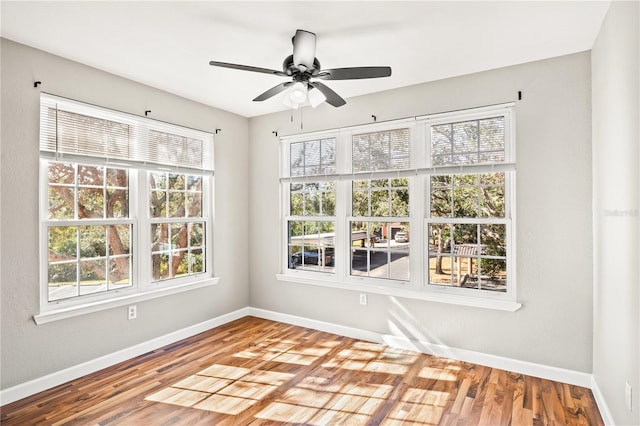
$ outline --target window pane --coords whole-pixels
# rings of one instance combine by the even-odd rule
[[[80,258],[102,257],[106,256],[106,226],[79,226],[80,236]]]
[[[73,185],[75,182],[75,169],[74,165],[70,163],[48,162],[47,172],[48,174],[48,182],[51,184],[62,184]]]
[[[112,225],[108,227],[109,256],[117,256],[131,253],[131,249],[130,245],[131,239],[131,225]]]
[[[55,264],[49,263],[48,270],[48,300],[53,301],[73,297],[78,295],[77,273],[77,265],[76,261],[71,263],[57,263]]]
[[[407,281],[409,280],[409,222],[398,222],[394,223],[374,221],[361,222],[357,221],[350,224],[352,236],[351,253],[351,275]]]
[[[172,251],[171,268],[172,269],[171,274],[172,278],[178,277],[185,276],[189,274],[188,254],[187,250],[179,250],[177,251]]]
[[[167,190],[167,174],[160,172],[149,172],[149,184],[151,189],[162,190]]]
[[[116,290],[132,286],[131,275],[131,263],[132,259],[131,256],[122,256],[122,257],[109,258],[109,281],[108,290]]]
[[[390,196],[389,191],[385,189],[386,190],[376,190],[370,192],[371,200],[371,216],[376,217],[390,216]]]
[[[306,195],[305,200],[305,215],[315,216],[320,215],[320,201],[321,203],[320,196],[321,198],[320,192],[314,189],[309,191]]]
[[[170,250],[169,237],[169,224],[164,223],[164,224],[151,224],[152,248],[152,252],[165,251]]]
[[[187,178],[187,190],[190,191],[194,191],[198,192],[202,191],[202,176],[197,176],[189,175]]]
[[[363,249],[353,248],[351,256],[351,275],[358,276],[369,276],[369,250]]]
[[[124,189],[107,189],[107,201],[106,218],[124,218],[129,217],[129,209],[128,190]]]
[[[467,187],[461,188],[455,187],[453,193],[453,200],[454,204],[453,209],[454,213],[454,217],[465,217],[469,218],[478,216],[479,200],[478,201],[479,195],[478,188],[471,188]]]
[[[150,213],[151,217],[156,218],[161,217],[165,217],[167,213],[167,197],[168,193],[165,191],[150,191]]]
[[[478,260],[476,257],[466,256],[454,256],[453,258],[455,269],[453,276],[453,285],[460,287],[479,289]]]
[[[452,285],[452,268],[453,260],[451,256],[452,225],[448,224],[429,224],[427,237],[428,243],[429,271],[428,282],[432,284],[441,284]]]
[[[327,192],[323,193],[322,204],[322,215],[332,216],[335,215],[335,208],[336,204],[335,195],[335,191],[330,191],[332,192]]]
[[[80,187],[78,190],[78,219],[93,218],[104,218],[104,196],[102,188],[90,188]]]
[[[75,204],[74,197],[74,188],[70,187],[54,185],[50,185],[48,191],[48,219],[74,219],[74,208]]]
[[[194,249],[189,252],[189,259],[190,271],[192,274],[205,272],[205,265],[203,251],[202,249]]]
[[[190,226],[190,247],[202,247],[204,242],[204,229],[205,223],[191,223]]]
[[[391,191],[391,216],[399,217],[400,216],[409,216],[409,193],[408,189],[402,189],[400,190],[395,190]]]
[[[432,189],[431,194],[430,206],[431,210],[431,217],[453,217],[453,195],[451,189]]]
[[[352,194],[352,210],[353,208],[352,216],[369,216],[369,192],[367,191],[354,190]]]
[[[170,278],[169,261],[169,255],[166,253],[158,253],[152,255],[152,274],[154,281],[162,280]]]
[[[409,272],[409,252],[408,248],[404,249],[400,249],[396,248],[391,250],[390,255],[390,261],[389,278],[394,280],[409,281],[410,277]]]
[[[187,223],[172,223],[170,226],[170,231],[171,237],[170,237],[172,249],[181,248],[185,248],[187,245]]]
[[[174,174],[170,173],[168,176],[169,188],[171,190],[184,190],[185,188],[185,175],[179,174]]]
[[[334,248],[335,230],[335,224],[331,221],[307,221],[303,222],[295,221],[289,221],[289,246],[288,250],[289,258],[289,269],[301,269],[324,272],[333,272],[335,264],[335,252]]]
[[[110,187],[124,188],[128,188],[128,171],[125,169],[121,169],[107,168],[106,173],[107,186]]]
[[[499,292],[506,292],[506,275],[507,277],[506,259],[481,259],[480,264],[482,275],[480,283],[481,289],[484,290]]]
[[[300,192],[292,192],[290,195],[290,215],[304,215],[304,195]]]
[[[202,194],[197,192],[195,193],[187,193],[187,215],[190,217],[202,217]]]
[[[99,259],[101,260],[94,260],[80,261],[80,295],[90,294],[107,290],[106,281],[106,269],[105,260]]]
[[[484,254],[488,256],[506,256],[506,225],[500,224],[493,224],[489,225],[480,225],[481,235],[481,239],[480,243]]]
[[[49,235],[48,240],[48,261],[57,261],[75,259],[77,258],[77,242],[78,238],[77,233],[77,227],[49,227],[48,230]]]
[[[101,166],[78,165],[78,184],[84,186],[104,186],[104,176],[105,168]]]
[[[173,218],[180,217],[185,217],[185,194],[182,192],[169,192],[169,205],[168,216]]]

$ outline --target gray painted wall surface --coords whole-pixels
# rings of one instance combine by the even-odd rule
[[[594,217],[594,354],[593,375],[617,424],[640,424],[640,272],[640,230],[638,212],[640,208],[640,31],[640,3],[613,1],[592,50],[593,117],[593,193]],[[632,385],[634,396],[632,413],[625,406],[625,380]]]
[[[3,39],[1,47],[2,60],[1,161],[1,295],[1,385],[4,389],[146,341],[249,305],[247,260],[248,240],[247,226],[248,218],[248,119],[187,100],[153,88]],[[216,275],[222,277],[220,285],[138,303],[138,319],[131,321],[126,320],[126,306],[37,326],[31,318],[39,308],[38,259],[38,184],[39,90],[33,88],[34,80],[42,80],[42,91],[138,115],[144,115],[144,110],[152,110],[152,118],[213,132],[218,128],[222,128],[215,141],[215,222],[214,249],[214,266]]]
[[[587,52],[348,99],[347,105],[338,109],[325,105],[303,112],[304,132],[373,122],[372,113],[380,121],[506,102],[517,100],[517,91],[522,90],[523,100],[517,102],[517,287],[522,309],[511,313],[370,294],[368,306],[359,306],[357,292],[277,281],[274,275],[279,272],[279,233],[280,225],[278,140],[271,132],[276,130],[282,135],[301,133],[298,112],[291,124],[289,111],[250,118],[250,277],[252,306],[383,333],[397,326],[409,337],[480,352],[590,373],[592,365],[592,284],[591,141],[590,54]]]

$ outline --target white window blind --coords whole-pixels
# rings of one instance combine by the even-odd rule
[[[473,164],[500,163],[505,162],[505,120],[503,116],[451,123],[439,124],[431,126],[431,154],[432,166],[467,165]]]
[[[290,145],[290,176],[309,176],[333,174],[336,170],[336,138],[322,139],[292,143]]]
[[[354,173],[372,171],[397,170],[408,169],[410,166],[410,133],[408,128],[387,131],[375,132],[363,134],[353,135],[352,140],[352,170]]]
[[[106,109],[42,93],[41,97],[40,126],[40,151],[45,156],[59,160],[63,159],[87,162],[88,158],[97,163],[109,163],[113,162],[139,168],[167,170],[168,169],[188,173],[213,172],[213,135],[208,133]]]

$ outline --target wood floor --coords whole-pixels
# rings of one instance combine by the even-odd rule
[[[251,317],[246,317],[60,386],[2,407],[0,421],[4,425],[253,425],[290,423],[310,425],[338,424],[343,425],[406,425],[603,425],[590,390],[472,364],[397,349],[308,329]]]

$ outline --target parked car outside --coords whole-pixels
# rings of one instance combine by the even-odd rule
[[[303,256],[304,254],[304,265],[320,265],[319,259],[320,255],[319,251],[314,250],[310,251],[298,252],[291,256],[291,264],[295,267],[302,264]],[[333,266],[335,261],[334,256],[334,248],[326,248],[325,253],[324,266]]]
[[[395,235],[395,241],[398,243],[403,243],[408,241],[407,234],[405,231],[398,231]]]

